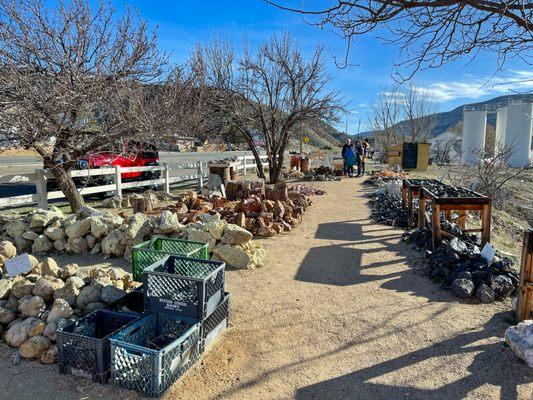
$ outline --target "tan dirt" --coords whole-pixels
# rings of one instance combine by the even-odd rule
[[[533,373],[504,345],[502,337],[511,320],[510,303],[498,303],[490,305],[470,304],[459,301],[421,275],[420,255],[398,241],[403,231],[371,223],[360,179],[315,184],[328,190],[328,195],[315,197],[315,203],[304,216],[304,222],[288,234],[263,241],[268,255],[265,267],[254,271],[227,271],[227,288],[231,293],[231,327],[194,368],[167,392],[164,399],[394,399],[403,398],[426,399],[530,399],[533,391]],[[24,362],[13,368],[6,359],[13,350],[0,350],[0,393],[11,399],[25,399],[38,392],[40,400],[54,399],[137,398],[136,394],[107,386],[99,386],[85,380],[56,375],[57,368]]]

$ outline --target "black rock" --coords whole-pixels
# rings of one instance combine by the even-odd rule
[[[504,298],[509,297],[515,288],[511,279],[504,275],[498,275],[493,278],[491,286],[497,296]]]
[[[465,243],[461,240],[457,238],[452,238],[448,243],[446,249],[447,253],[450,255],[454,253],[459,254],[465,253],[467,251],[467,247]]]
[[[481,301],[481,302],[486,304],[494,302],[495,298],[495,293],[493,289],[489,286],[484,284],[480,284],[476,292],[476,298]]]
[[[454,280],[452,284],[450,289],[455,296],[464,299],[471,298],[474,293],[475,288],[474,284],[471,280],[458,278]]]
[[[457,274],[457,278],[460,279],[465,279],[472,280],[472,274],[470,272],[466,271],[465,271]]]

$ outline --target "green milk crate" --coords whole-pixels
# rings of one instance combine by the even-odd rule
[[[153,236],[150,240],[137,245],[132,248],[132,263],[133,279],[138,282],[142,282],[143,274],[144,269],[160,260],[168,255],[173,255],[209,260],[208,244],[199,242],[194,242],[181,239],[170,238],[162,236]]]

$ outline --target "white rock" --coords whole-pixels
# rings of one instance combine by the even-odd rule
[[[16,220],[11,222],[10,222],[5,225],[4,226],[6,233],[13,238],[17,238],[21,237],[24,232],[28,230],[29,226],[24,221],[20,220]]]
[[[189,241],[199,242],[208,244],[209,251],[211,251],[215,248],[216,242],[216,240],[209,232],[195,229],[189,229],[187,232],[187,237]]]
[[[78,238],[84,236],[90,232],[91,226],[91,219],[83,219],[73,223],[73,224],[69,226],[65,229],[65,233],[69,239],[73,239]]]
[[[82,237],[77,237],[73,239],[69,239],[66,246],[67,250],[75,254],[82,254],[87,253],[88,249],[88,245],[86,240]]]
[[[83,270],[79,270],[74,274],[76,275],[69,278],[65,281],[65,284],[71,282],[72,285],[77,288],[80,289],[84,286],[85,286],[85,282],[84,282],[83,278],[79,277],[78,274],[78,273]]]
[[[44,253],[48,252],[52,250],[53,246],[52,242],[44,235],[39,235],[32,245],[32,252],[37,254]]]
[[[222,236],[224,233],[227,223],[224,219],[219,221],[215,221],[209,222],[205,224],[205,227],[212,237],[218,240],[220,240]]]
[[[505,333],[505,341],[516,355],[527,363],[529,367],[533,368],[533,320],[525,320],[514,326],[512,326],[507,329]]]
[[[46,307],[45,302],[43,298],[39,296],[26,296],[20,299],[19,306],[19,310],[23,318],[24,317],[38,317],[45,311]]]
[[[77,264],[73,263],[70,263],[60,269],[60,278],[64,280],[73,276],[76,274],[79,268]]]
[[[10,259],[16,256],[17,254],[17,250],[15,246],[12,242],[6,240],[0,242],[0,263],[1,263],[5,260]]]
[[[51,226],[46,229],[45,229],[44,233],[51,241],[55,241],[62,240],[65,238],[65,232],[60,226],[58,227]]]
[[[12,281],[8,279],[0,279],[0,299],[8,299],[11,293],[12,283]]]
[[[253,235],[249,231],[234,224],[227,224],[224,230],[224,234],[221,238],[221,242],[229,244],[243,244],[247,242],[252,239]]]
[[[10,346],[15,347],[20,347],[27,339],[28,341],[28,336],[26,332],[26,327],[21,320],[19,322],[12,325],[7,331],[5,335],[5,340]]]
[[[54,278],[50,276],[44,276],[39,278],[36,282],[33,290],[33,294],[42,297],[46,303],[50,303],[54,296],[55,291],[61,289],[66,284],[62,280],[58,278]]]
[[[102,253],[109,256],[120,256],[124,254],[125,247],[122,242],[124,238],[124,234],[120,229],[115,229],[108,235],[103,239],[101,243]]]
[[[60,277],[60,269],[57,263],[54,259],[50,257],[46,257],[41,264],[41,267],[42,275],[46,276],[50,276],[56,278]]]
[[[141,239],[150,232],[152,228],[149,219],[145,214],[141,213],[136,213],[132,218],[127,228],[124,233],[126,240],[133,240],[140,237]]]
[[[53,207],[55,208],[48,210],[44,210],[40,209],[31,215],[29,224],[30,228],[40,228],[45,227],[54,221],[64,218],[63,213],[57,207]]]
[[[54,301],[54,303],[47,320],[48,322],[52,322],[57,320],[61,318],[67,319],[73,314],[73,310],[67,301],[63,299],[59,298]]]
[[[180,233],[182,226],[179,222],[177,214],[173,213],[169,210],[163,210],[161,214],[160,224],[158,230],[159,233],[163,234]]]
[[[251,264],[251,260],[248,254],[244,251],[238,246],[232,246],[228,244],[223,244],[218,246],[213,249],[213,254],[217,255],[219,259],[225,262],[229,266],[239,269],[248,269]]]
[[[92,207],[85,205],[79,209],[77,213],[77,217],[80,219],[85,219],[91,216],[95,216],[100,215],[103,213],[99,211],[98,211]]]

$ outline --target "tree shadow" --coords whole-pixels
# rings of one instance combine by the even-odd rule
[[[458,399],[467,397],[470,393],[484,385],[498,386],[500,390],[500,399],[516,399],[518,395],[517,386],[533,382],[533,375],[525,363],[519,362],[514,355],[501,344],[489,343],[480,345],[476,342],[495,336],[499,337],[501,333],[508,325],[506,321],[508,312],[495,314],[484,326],[483,329],[462,334],[430,346],[349,374],[298,389],[294,398],[303,400],[314,399],[339,399],[343,398],[364,399],[392,399],[401,398],[428,399]],[[435,358],[447,357],[465,353],[479,353],[474,356],[474,361],[466,368],[470,375],[433,389],[415,388],[417,387],[377,383],[371,381],[400,369],[414,366],[419,363]],[[502,370],[503,365],[513,365],[513,370]],[[420,376],[422,380],[428,377]]]

